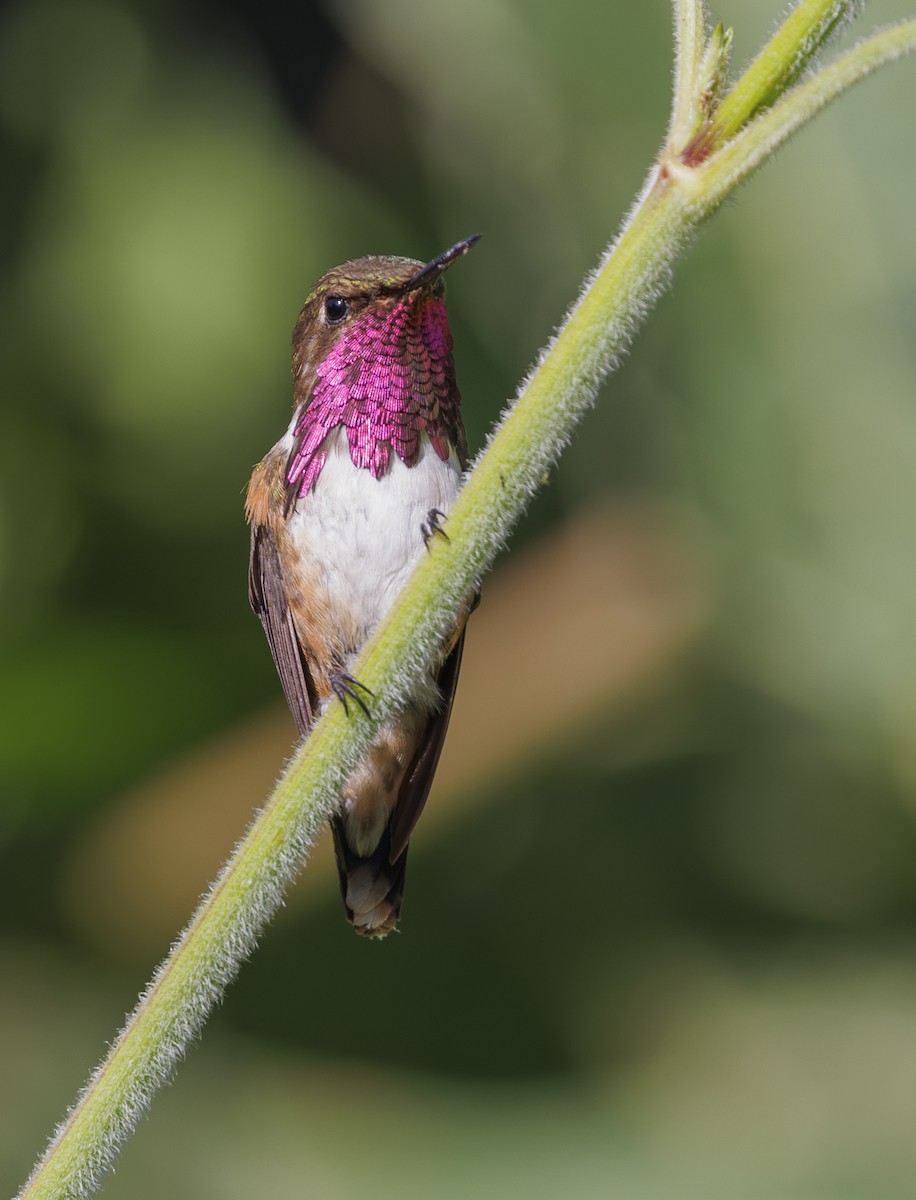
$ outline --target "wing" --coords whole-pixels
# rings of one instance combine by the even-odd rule
[[[289,707],[301,737],[308,733],[318,708],[317,697],[307,662],[297,636],[283,586],[279,557],[273,532],[266,525],[252,524],[249,570],[249,598],[251,606],[263,625]]]
[[[443,700],[440,709],[431,716],[424,738],[402,784],[388,828],[390,841],[389,860],[393,865],[404,854],[411,834],[424,808],[440,756],[449,722],[458,680],[464,641],[463,631],[440,671],[437,681]]]

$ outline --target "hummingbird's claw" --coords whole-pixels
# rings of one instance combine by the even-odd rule
[[[445,518],[445,514],[439,509],[433,508],[428,511],[427,516],[425,521],[421,523],[421,532],[427,551],[431,540],[434,535],[439,535],[447,541],[450,540],[440,523]]]
[[[331,689],[343,705],[346,715],[349,716],[347,698],[354,700],[364,712],[366,716],[371,718],[371,712],[356,689],[360,689],[370,696],[374,696],[373,692],[365,685],[346,672],[335,672],[330,679]]]

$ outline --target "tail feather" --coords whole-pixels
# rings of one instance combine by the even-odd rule
[[[390,859],[391,849],[390,828],[386,828],[377,846],[370,856],[358,856],[347,843],[343,820],[339,815],[331,819],[341,894],[351,923],[358,934],[378,938],[384,937],[396,927],[400,912],[404,886],[407,853],[406,846],[393,863]]]

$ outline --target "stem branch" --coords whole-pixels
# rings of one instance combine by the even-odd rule
[[[669,130],[669,142],[685,144],[695,126],[698,114],[698,103],[702,93],[701,76],[707,21],[706,0],[674,0],[674,27],[675,61],[672,112]]]

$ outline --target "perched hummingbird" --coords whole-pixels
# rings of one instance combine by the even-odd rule
[[[333,696],[365,706],[367,693],[350,673],[358,654],[387,611],[454,500],[468,459],[444,296],[443,273],[478,240],[473,235],[426,264],[400,257],[365,257],[345,263],[323,275],[303,305],[292,336],[293,418],[284,436],[255,468],[247,489],[246,514],[251,527],[249,593],[251,605],[262,622],[298,732],[304,737]],[[475,600],[469,597],[431,673],[418,680],[410,702],[386,722],[343,788],[332,826],[341,890],[350,921],[359,934],[380,938],[396,927],[402,898],[408,842],[426,801],[445,735],[458,677],[466,619]]]

